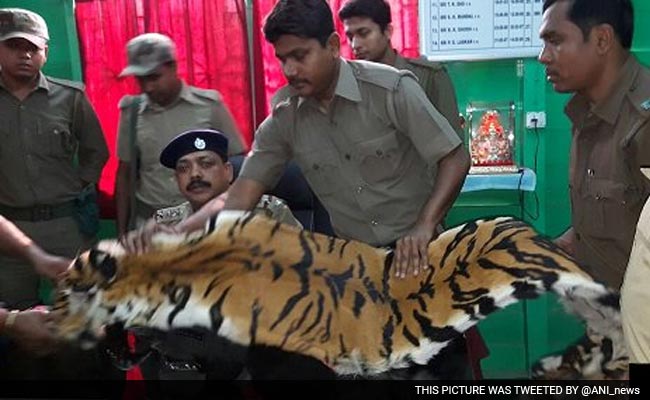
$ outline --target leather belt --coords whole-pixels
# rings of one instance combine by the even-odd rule
[[[0,214],[9,220],[18,221],[29,221],[33,222],[40,221],[44,221],[71,216],[75,213],[75,205],[74,201],[67,202],[54,205],[37,205],[30,207],[13,207],[2,205],[0,205]]]

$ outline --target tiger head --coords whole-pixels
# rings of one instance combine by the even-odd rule
[[[104,336],[103,325],[111,322],[115,307],[108,304],[103,298],[105,291],[115,280],[119,274],[120,258],[125,253],[118,241],[102,241],[95,247],[77,256],[66,272],[58,287],[58,292],[53,309],[54,316],[57,323],[59,336],[66,340],[79,341],[83,348],[93,347],[100,337]]]

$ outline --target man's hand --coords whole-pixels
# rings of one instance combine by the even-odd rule
[[[413,276],[417,276],[420,272],[428,269],[428,243],[437,236],[436,231],[436,224],[427,223],[421,222],[416,225],[407,235],[399,239],[396,244],[395,255],[392,267],[395,271],[395,276],[399,278],[405,278],[410,271],[413,271]]]
[[[36,271],[39,275],[44,276],[53,280],[57,281],[68,268],[72,261],[70,259],[49,254],[43,251],[39,248],[36,248],[30,252],[29,258]]]
[[[57,339],[55,332],[55,325],[53,316],[48,311],[38,310],[27,310],[18,313],[13,324],[10,328],[5,328],[3,333],[12,338],[16,345],[28,352],[41,356],[46,355],[56,349]]]
[[[170,225],[156,223],[155,219],[150,219],[141,227],[135,230],[128,232],[120,238],[120,242],[128,253],[133,253],[138,254],[146,252],[151,246],[153,236],[162,232],[170,234],[178,234],[177,229],[173,226],[168,226]]]

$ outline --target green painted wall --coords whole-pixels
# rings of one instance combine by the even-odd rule
[[[545,80],[543,67],[533,58],[476,62],[455,62],[446,64],[457,91],[460,111],[464,112],[468,101],[514,101],[518,109],[516,130],[522,145],[517,153],[517,160],[526,167],[534,168],[535,153],[537,156],[537,191],[524,194],[514,191],[487,191],[462,194],[449,214],[447,224],[453,225],[482,216],[510,215],[525,219],[544,234],[554,237],[562,233],[570,224],[570,205],[568,193],[568,164],[570,141],[570,123],[562,111],[570,96],[557,94]],[[561,350],[582,334],[582,326],[575,318],[566,314],[553,296],[549,295],[536,300],[517,304],[480,323],[479,328],[488,344],[491,354],[482,364],[486,377],[527,377],[530,364],[545,354]],[[646,0],[632,0],[635,7],[635,38],[632,50],[645,65],[650,64],[650,27],[647,23],[650,17],[650,2]],[[534,132],[521,123],[526,111],[546,111],[547,127]]]

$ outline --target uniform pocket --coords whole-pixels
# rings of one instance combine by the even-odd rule
[[[594,237],[607,238],[619,238],[630,231],[630,226],[635,226],[638,215],[638,209],[642,201],[642,193],[631,186],[624,183],[606,179],[591,179],[586,188],[584,207],[590,207],[592,211],[584,210],[585,217],[584,224]]]
[[[334,151],[313,151],[305,154],[302,159],[303,172],[311,187],[317,195],[322,196],[330,195],[336,192],[344,186],[338,157]]]
[[[74,154],[77,144],[76,139],[71,132],[68,124],[63,121],[62,122],[54,121],[43,125],[44,128],[41,131],[41,137],[44,147],[43,149],[48,155],[60,158],[69,158]]]
[[[369,184],[378,183],[387,179],[394,177],[400,162],[399,157],[399,143],[395,133],[389,133],[378,138],[365,141],[356,144],[356,149],[360,159],[360,171],[363,179]]]

